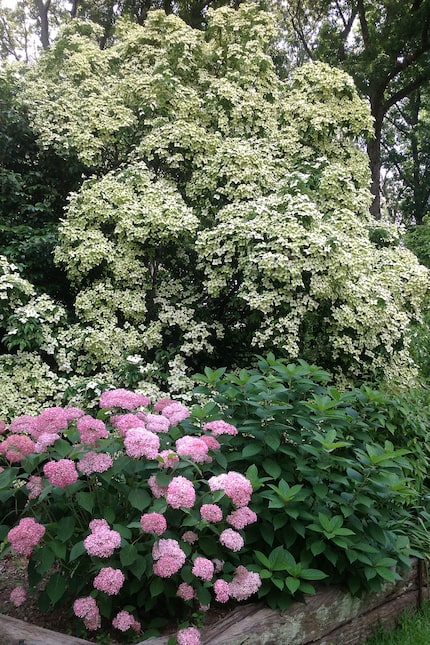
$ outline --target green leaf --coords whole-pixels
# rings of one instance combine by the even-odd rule
[[[247,458],[255,456],[261,453],[263,448],[262,444],[255,442],[249,442],[242,450],[242,456],[243,458]]]
[[[299,579],[288,576],[285,580],[285,585],[292,594],[293,594],[299,589],[300,585],[300,581]]]
[[[51,601],[54,605],[61,599],[65,592],[66,588],[66,581],[64,577],[59,573],[54,573],[50,578],[47,584],[45,589]]]
[[[55,540],[51,540],[49,543],[49,548],[54,552],[55,556],[61,560],[65,560],[66,556],[66,545],[63,543],[59,541]]]
[[[300,577],[306,580],[321,580],[328,577],[328,575],[320,570],[316,569],[302,569],[300,575]]]
[[[284,587],[284,580],[276,577],[272,576],[271,581],[278,589],[282,590]]]
[[[146,490],[140,489],[131,489],[128,496],[128,500],[132,507],[140,511],[144,510],[150,506],[152,500],[149,494]]]
[[[58,539],[62,542],[66,542],[73,534],[75,527],[76,522],[73,516],[64,516],[58,521],[57,526],[57,535]]]
[[[151,581],[149,588],[150,594],[153,597],[155,597],[162,594],[165,589],[165,582],[162,578],[158,577],[154,577]]]
[[[78,492],[76,495],[76,499],[79,505],[85,510],[89,513],[92,513],[94,505],[94,494],[87,492]]]
[[[39,551],[38,554],[39,563],[37,567],[37,572],[42,576],[48,572],[51,568],[55,561],[56,555],[55,557],[55,552],[46,546]]]
[[[70,553],[69,560],[71,562],[77,558],[87,552],[84,546],[83,541],[80,541],[73,546]]]
[[[121,548],[120,555],[120,560],[122,565],[126,567],[132,565],[136,561],[138,557],[138,553],[135,545],[129,544]]]
[[[262,552],[258,551],[254,551],[254,554],[259,561],[268,569],[270,569],[272,565],[268,558]]]
[[[275,479],[278,479],[282,471],[282,470],[279,464],[273,460],[269,459],[265,459],[262,463],[262,466],[266,473]]]

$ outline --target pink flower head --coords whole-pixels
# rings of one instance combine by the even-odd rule
[[[212,434],[216,436],[225,434],[230,435],[237,435],[238,431],[236,427],[222,420],[216,420],[207,423],[203,425],[203,430],[208,430],[212,432]]]
[[[242,537],[238,532],[231,529],[225,529],[220,535],[219,539],[221,544],[231,550],[236,552],[240,550],[244,545],[244,541]]]
[[[0,443],[0,454],[4,454],[7,460],[12,463],[20,462],[23,458],[34,452],[35,448],[35,444],[31,438],[25,435],[17,434],[13,434],[8,436],[5,440]]]
[[[237,509],[227,516],[226,521],[232,526],[236,529],[243,529],[244,527],[257,521],[257,517],[256,513],[246,506]]]
[[[12,548],[16,553],[24,555],[28,557],[32,554],[34,548],[39,542],[46,532],[46,528],[42,525],[38,523],[32,518],[22,518],[18,525],[10,530],[7,536],[8,541],[11,543]]]
[[[90,451],[81,458],[78,463],[78,468],[83,474],[88,475],[95,473],[101,473],[107,471],[111,467],[113,463],[113,459],[109,454],[105,453],[98,453]]]
[[[230,471],[221,475],[212,477],[208,480],[208,484],[211,491],[224,490],[225,494],[230,498],[237,508],[238,507],[247,506],[251,498],[252,492],[252,485],[248,479],[241,474],[234,471]]]
[[[78,478],[78,473],[74,461],[67,459],[62,459],[57,462],[51,461],[45,464],[43,468],[43,472],[52,485],[63,488],[76,482]]]
[[[188,409],[180,403],[174,402],[164,407],[162,411],[163,416],[168,417],[171,426],[177,425],[181,421],[189,417],[190,413]]]
[[[129,429],[134,428],[144,428],[146,427],[145,423],[146,415],[141,413],[135,414],[129,413],[127,414],[111,416],[110,420],[113,425],[120,430],[121,435],[125,437]]]
[[[156,477],[155,475],[151,475],[148,480],[148,484],[154,497],[158,499],[166,495],[167,493],[167,487],[160,486],[157,482]]]
[[[64,408],[64,412],[67,420],[68,422],[73,421],[85,415],[85,413],[81,408],[75,407],[71,407],[67,408]]]
[[[144,533],[150,533],[154,532],[158,535],[162,535],[167,529],[167,523],[165,517],[159,513],[154,512],[142,515],[140,521],[141,526]]]
[[[46,432],[42,432],[38,437],[36,442],[34,451],[39,454],[40,454],[46,451],[47,447],[54,444],[56,440],[60,438],[60,435],[56,433]]]
[[[221,508],[216,504],[203,504],[200,510],[201,517],[206,520],[210,522],[220,522],[223,518],[223,513]]]
[[[166,433],[169,431],[170,423],[167,417],[157,414],[148,414],[146,418],[146,428],[150,431],[156,433]]]
[[[190,601],[194,598],[196,594],[194,588],[190,585],[184,582],[179,585],[177,592],[177,596],[181,598],[186,601]]]
[[[99,524],[92,529],[92,533],[85,538],[84,542],[84,546],[87,552],[91,556],[96,556],[102,558],[106,558],[111,556],[116,548],[119,548],[121,541],[121,536],[117,531],[109,529],[108,526]]]
[[[186,508],[191,508],[194,506],[196,495],[194,487],[191,481],[182,476],[177,476],[172,479],[167,488],[166,500],[169,505],[177,509],[181,507]]]
[[[200,633],[198,629],[194,627],[187,627],[189,628],[180,629],[177,633],[177,641],[178,645],[201,645]]]
[[[91,631],[95,631],[101,627],[101,618],[98,606],[94,598],[90,596],[84,598],[80,598],[75,601],[73,605],[73,610],[76,616],[83,619],[87,629]]]
[[[15,433],[20,434],[25,432],[30,434],[32,433],[36,423],[36,419],[34,416],[26,415],[21,415],[12,421],[9,427],[9,433]]]
[[[127,410],[132,410],[142,406],[146,406],[150,404],[150,399],[143,395],[124,389],[117,389],[109,391],[103,392],[100,398],[100,408],[121,408]]]
[[[172,404],[176,404],[174,403],[176,402],[169,398],[163,398],[161,399],[155,403],[154,408],[155,411],[160,412],[166,407]]]
[[[173,468],[175,464],[179,462],[179,458],[177,454],[170,450],[162,450],[157,457],[159,462],[159,466],[164,469]]]
[[[245,600],[258,591],[262,583],[261,579],[258,573],[250,572],[243,566],[238,566],[233,579],[229,584],[229,588],[230,596],[236,600],[240,601]]]
[[[157,457],[160,445],[160,440],[158,435],[140,427],[138,428],[132,428],[128,430],[124,442],[127,456],[137,459],[145,456],[148,459],[154,459]]]
[[[6,424],[4,420],[0,420],[0,435],[4,433],[6,429]]]
[[[96,444],[99,439],[108,438],[108,433],[104,422],[98,419],[95,419],[89,415],[85,415],[77,420],[77,428],[80,434],[80,438],[81,442],[92,446]]]
[[[212,460],[208,455],[208,445],[200,438],[187,435],[177,440],[175,445],[177,454],[183,457],[188,457],[197,463],[204,463]]]
[[[230,598],[230,594],[229,583],[222,579],[217,579],[213,586],[215,593],[215,600],[220,603],[227,603]]]
[[[141,629],[141,625],[139,621],[135,620],[134,616],[127,611],[121,610],[115,617],[112,622],[112,625],[117,629],[125,633],[129,629],[133,629],[137,634]]]
[[[194,544],[198,539],[198,534],[193,531],[187,531],[183,534],[181,539],[185,542],[190,544]]]
[[[212,561],[206,558],[202,557],[197,557],[194,561],[192,571],[193,575],[203,580],[207,581],[211,580],[214,574],[214,565]]]
[[[220,448],[221,446],[219,442],[214,436],[210,435],[204,435],[199,438],[208,446],[209,451],[210,450],[215,450]]]
[[[28,499],[36,499],[40,494],[44,488],[43,481],[42,477],[33,475],[31,475],[26,485],[28,490],[29,490]]]
[[[93,582],[94,588],[104,592],[109,595],[117,595],[121,589],[125,581],[125,577],[121,570],[110,567],[105,567],[100,570]]]
[[[161,539],[154,544],[152,551],[153,559],[156,561],[153,566],[154,574],[164,578],[170,577],[179,571],[185,562],[186,556],[180,547],[178,541],[171,539]]]
[[[35,419],[35,424],[32,433],[33,438],[38,439],[42,433],[52,433],[57,434],[68,427],[68,422],[67,415],[62,407],[53,407],[43,410]]]
[[[20,586],[17,586],[11,591],[10,596],[10,601],[15,605],[13,606],[18,607],[24,604],[27,598],[27,593],[24,587]]]
[[[102,529],[108,529],[110,528],[108,522],[104,519],[94,519],[89,523],[89,527],[92,533],[95,533],[97,530]]]

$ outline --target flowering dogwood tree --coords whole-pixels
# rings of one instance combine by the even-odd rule
[[[363,144],[373,128],[368,107],[359,97],[349,76],[322,63],[301,66],[285,82],[278,77],[268,52],[274,32],[272,19],[250,3],[233,10],[225,8],[209,12],[206,32],[193,30],[177,17],[156,11],[150,13],[144,27],[120,23],[112,46],[99,50],[96,27],[76,21],[67,26],[49,51],[45,52],[27,81],[26,94],[30,120],[43,146],[66,158],[77,158],[88,168],[80,190],[70,195],[55,258],[65,268],[75,293],[75,322],[56,333],[53,355],[60,371],[85,377],[101,374],[108,380],[134,366],[137,374],[132,386],[148,391],[150,376],[168,371],[170,392],[190,387],[189,373],[205,364],[249,363],[251,355],[271,349],[291,358],[300,356],[331,368],[348,379],[386,377],[411,369],[407,336],[409,322],[418,316],[427,281],[427,272],[399,242],[399,231],[387,225],[382,244],[369,215],[369,172]]]

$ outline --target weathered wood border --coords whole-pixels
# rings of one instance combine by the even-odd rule
[[[393,625],[401,612],[406,608],[418,606],[422,600],[430,600],[430,587],[421,566],[414,560],[410,571],[397,584],[387,584],[380,592],[369,594],[362,598],[353,597],[339,587],[321,588],[315,595],[307,596],[304,603],[295,603],[286,611],[271,610],[262,603],[253,603],[238,607],[218,622],[202,629],[202,645],[357,645],[365,640],[379,624]],[[53,632],[4,615],[0,615],[0,645],[18,645],[20,641],[28,645],[89,645],[89,641]],[[138,645],[167,645],[168,636],[141,641]]]

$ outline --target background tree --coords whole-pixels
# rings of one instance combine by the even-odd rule
[[[367,144],[372,180],[372,193],[374,197],[371,209],[373,216],[378,219],[380,215],[381,144],[386,116],[394,106],[399,106],[418,89],[427,85],[430,78],[430,0],[386,0],[370,3],[363,0],[319,1],[294,0],[286,5],[291,28],[302,48],[310,59],[323,60],[340,67],[351,74],[360,92],[369,99],[372,115],[374,119],[374,135]]]

